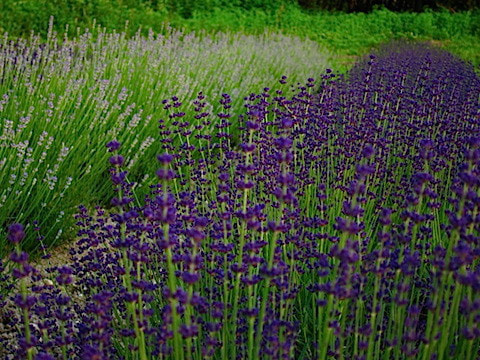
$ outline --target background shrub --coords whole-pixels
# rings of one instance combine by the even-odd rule
[[[350,0],[346,1],[332,0],[298,0],[298,4],[304,8],[313,9],[333,10],[361,12],[370,11],[376,7],[382,7],[382,6],[394,11],[414,11],[419,12],[425,10],[426,8],[435,9],[444,8],[453,11],[473,9],[480,5],[480,0],[466,0],[468,1],[452,0],[439,1],[433,0]]]

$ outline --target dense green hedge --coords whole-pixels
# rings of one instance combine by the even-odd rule
[[[338,0],[297,0],[301,7],[312,9],[334,10],[349,11],[370,11],[376,7],[382,6],[395,11],[414,11],[418,12],[427,9],[438,9],[443,8],[450,11],[469,10],[480,7],[480,0],[394,0],[348,0],[344,1]]]
[[[57,23],[63,25],[67,24],[72,28],[90,26],[93,18],[105,26],[114,28],[123,27],[126,21],[136,24],[141,24],[145,27],[151,27],[155,28],[155,24],[166,18],[173,19],[177,17],[191,18],[195,12],[211,11],[215,9],[226,9],[237,8],[248,10],[259,8],[270,11],[286,5],[295,5],[297,0],[27,0],[0,0],[0,30],[8,31],[14,34],[24,34],[32,30],[39,32],[45,32],[45,24],[52,15]]]
[[[121,30],[129,22],[129,32],[134,33],[141,27],[145,32],[150,28],[157,32],[161,32],[167,22],[178,27],[184,27],[192,24],[199,25],[197,19],[201,19],[201,27],[207,29],[218,26],[218,19],[224,17],[222,27],[237,30],[254,27],[263,29],[267,27],[295,28],[309,22],[308,36],[316,32],[322,33],[337,28],[345,22],[363,23],[373,20],[380,21],[382,26],[394,35],[400,32],[415,33],[416,28],[433,28],[433,32],[452,34],[452,27],[459,29],[463,36],[480,34],[480,11],[453,13],[444,8],[439,12],[427,11],[428,15],[420,14],[394,14],[388,11],[374,10],[373,15],[360,13],[348,15],[335,13],[315,12],[306,13],[301,11],[297,1],[306,6],[348,10],[351,4],[363,4],[384,3],[407,4],[410,0],[350,0],[346,1],[322,0],[27,0],[1,0],[0,5],[0,33],[6,31],[12,36],[28,36],[31,31],[46,36],[50,17],[54,18],[54,29],[63,34],[67,25],[71,34],[75,34],[78,27],[81,33],[86,28],[91,28],[94,22],[110,30]],[[325,22],[324,18],[333,24],[318,25],[312,22]],[[474,5],[480,0],[470,0],[462,3]],[[420,4],[429,0],[422,0],[414,3]],[[432,36],[430,29],[428,36]]]
[[[158,28],[158,24],[167,19],[171,22],[178,18],[187,19],[194,17],[196,13],[213,12],[213,11],[238,9],[250,11],[258,9],[272,13],[290,7],[295,7],[299,5],[305,9],[316,10],[369,11],[377,7],[385,7],[392,10],[399,11],[411,10],[420,11],[426,8],[452,10],[466,10],[480,7],[480,0],[469,0],[465,1],[453,0],[349,0],[345,1],[333,0],[26,0],[0,0],[0,31],[6,31],[15,35],[26,35],[32,30],[38,33],[46,33],[46,25],[50,16],[54,16],[56,24],[62,29],[68,24],[72,29],[89,27],[94,19],[108,28],[122,28],[127,21],[135,25],[141,24],[144,28]]]
[[[91,27],[94,20],[109,29],[123,29],[127,20],[135,29],[140,25],[146,28],[150,27],[154,28],[163,22],[167,15],[166,8],[159,6],[155,7],[140,0],[30,0],[26,1],[14,0],[1,0],[0,5],[0,31],[6,31],[13,36],[26,36],[32,31],[45,36],[47,32],[49,19],[53,16],[55,29],[60,32],[64,31],[66,26],[69,26],[71,32],[75,32],[78,27],[82,33],[85,27]]]

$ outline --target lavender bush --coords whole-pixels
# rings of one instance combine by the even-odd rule
[[[141,187],[143,174],[155,171],[146,159],[153,157],[156,150],[152,148],[157,131],[157,123],[163,107],[161,100],[173,93],[187,102],[194,101],[199,91],[203,91],[206,100],[202,113],[218,113],[222,106],[214,102],[222,92],[232,93],[231,114],[239,114],[243,109],[241,94],[260,91],[265,86],[284,88],[276,81],[284,74],[288,74],[293,82],[319,74],[326,66],[326,53],[314,42],[276,34],[253,36],[220,33],[214,36],[188,34],[165,28],[165,35],[137,36],[129,39],[124,33],[107,34],[103,29],[93,29],[73,39],[65,38],[61,42],[56,34],[51,33],[46,44],[34,36],[27,40],[10,41],[6,33],[0,43],[0,154],[0,238],[5,238],[4,228],[11,222],[20,222],[30,224],[37,219],[45,233],[45,245],[55,243],[62,233],[69,230],[76,207],[82,203],[89,206],[111,196],[105,155],[102,148],[106,138],[117,138],[126,146],[130,175]],[[38,244],[28,231],[22,246],[30,250],[36,248]],[[196,114],[193,107],[185,110],[187,116],[193,118]],[[4,246],[0,246],[0,256],[5,255]]]
[[[230,113],[231,99],[225,93],[221,97],[222,110],[215,119],[203,114],[206,99],[200,94],[195,102],[198,119],[188,117],[177,97],[162,102],[168,117],[159,122],[161,148],[157,157],[157,183],[141,202],[137,197],[135,185],[128,180],[128,147],[115,139],[107,143],[111,180],[117,193],[111,204],[117,209],[110,214],[99,208],[93,213],[81,206],[76,217],[80,239],[71,252],[73,264],[50,269],[44,276],[34,269],[19,246],[26,233],[20,224],[10,225],[9,240],[17,247],[6,266],[18,285],[11,289],[11,280],[4,279],[6,299],[17,305],[18,344],[4,344],[10,353],[30,359],[420,359],[477,359],[480,355],[480,247],[480,125],[479,102],[480,80],[469,66],[444,52],[423,46],[397,45],[369,58],[352,70],[346,79],[327,71],[317,83],[311,79],[292,94],[266,89],[245,99],[246,112],[241,118],[241,129],[234,129]],[[233,133],[239,133],[239,145],[234,145]],[[75,292],[81,292],[81,299],[72,300]]]

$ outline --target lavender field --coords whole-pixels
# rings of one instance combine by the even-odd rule
[[[319,76],[327,66],[329,54],[314,42],[277,34],[266,34],[258,36],[219,33],[214,36],[186,34],[178,30],[166,29],[167,35],[128,38],[125,33],[107,33],[101,29],[94,29],[76,38],[60,41],[57,34],[51,33],[45,45],[38,37],[12,42],[6,36],[0,44],[0,213],[0,244],[4,244],[6,225],[13,222],[39,222],[47,246],[58,241],[70,228],[76,208],[80,203],[92,207],[100,202],[108,204],[113,193],[108,182],[108,157],[103,149],[107,139],[117,139],[124,144],[128,161],[127,168],[138,184],[148,189],[148,183],[142,177],[154,174],[155,166],[149,161],[158,151],[158,122],[164,114],[162,100],[175,95],[187,103],[192,103],[201,91],[206,98],[202,112],[217,113],[223,109],[219,101],[222,93],[228,93],[233,97],[230,112],[235,117],[243,112],[243,97],[253,92],[260,92],[266,86],[278,89],[287,88],[277,81],[286,73],[292,82],[303,81],[310,76]],[[22,247],[30,251],[37,249],[41,245],[30,232]],[[192,104],[185,112],[193,120],[196,106]],[[6,254],[5,246],[0,246],[0,257]]]
[[[480,359],[480,80],[472,66],[441,50],[422,44],[393,43],[360,61],[344,76],[327,68],[326,55],[312,44],[266,35],[256,57],[241,49],[241,43],[254,40],[221,35],[218,39],[182,37],[188,48],[175,50],[181,65],[166,69],[157,58],[179,44],[166,39],[125,39],[120,35],[100,35],[94,42],[87,34],[70,44],[41,46],[13,44],[3,51],[5,70],[1,73],[3,137],[1,151],[3,203],[0,214],[6,229],[4,248],[12,252],[0,265],[0,322],[16,335],[0,339],[5,359],[191,359],[386,359]],[[39,271],[24,250],[53,243],[76,204],[77,242],[70,248],[71,263]],[[216,51],[232,41],[237,52],[219,60]],[[246,55],[255,69],[239,67]],[[194,83],[186,78],[205,71]],[[296,82],[306,74],[304,85]]]

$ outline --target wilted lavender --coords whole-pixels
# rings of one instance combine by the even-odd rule
[[[50,285],[37,285],[42,279],[19,249],[12,254],[14,277],[32,277],[32,292],[18,291],[9,296],[23,312],[16,350],[18,355],[42,359],[369,359],[477,359],[480,347],[480,213],[480,81],[471,67],[446,53],[426,46],[401,44],[387,49],[361,63],[345,78],[336,76],[329,69],[317,83],[310,79],[291,93],[266,89],[245,98],[245,111],[236,130],[231,113],[231,97],[223,93],[216,119],[204,113],[205,99],[201,93],[194,102],[196,116],[190,119],[177,96],[162,102],[167,117],[159,122],[155,183],[143,200],[137,196],[135,183],[129,182],[127,146],[115,139],[107,143],[111,181],[116,191],[111,211],[81,207],[77,216],[79,242],[71,249],[72,265],[50,270]],[[11,226],[10,239],[18,243],[19,225]],[[72,301],[70,293],[81,292],[82,301]]]
[[[71,236],[72,214],[80,203],[90,206],[111,196],[110,188],[106,180],[108,175],[107,160],[102,147],[106,137],[119,139],[128,149],[124,155],[128,157],[127,169],[140,186],[150,182],[142,180],[143,175],[154,171],[147,160],[155,155],[153,146],[157,132],[157,123],[163,107],[160,100],[173,94],[186,101],[193,101],[200,90],[207,97],[202,113],[217,113],[222,106],[214,101],[224,91],[232,94],[232,113],[238,115],[243,109],[242,94],[261,91],[264,86],[286,87],[276,81],[285,73],[295,82],[320,74],[326,66],[326,53],[315,42],[276,34],[252,36],[219,33],[215,35],[189,34],[166,28],[163,35],[137,36],[129,39],[124,33],[107,34],[103,29],[91,29],[73,39],[50,34],[46,43],[34,36],[26,40],[11,41],[6,34],[0,42],[0,238],[5,238],[4,228],[11,222],[31,223],[38,220],[44,232],[46,245],[53,245],[58,239]],[[27,237],[22,246],[30,251],[37,248],[38,243],[27,231]],[[0,256],[6,255],[6,246],[0,246]],[[192,108],[187,110],[187,115],[193,118],[195,113]]]

